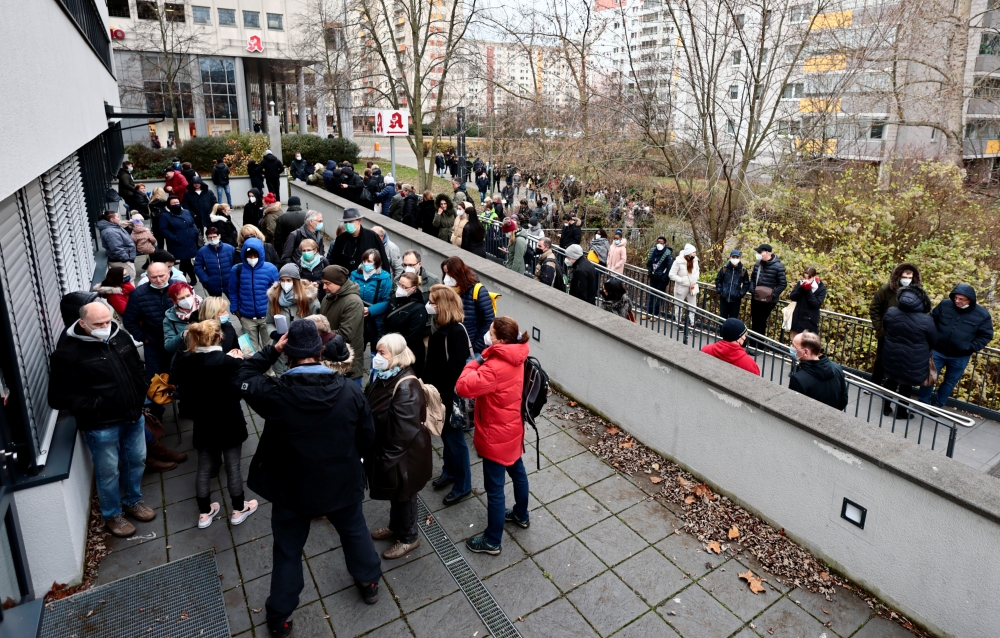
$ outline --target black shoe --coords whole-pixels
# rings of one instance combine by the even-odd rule
[[[433,489],[437,490],[445,487],[453,483],[454,483],[454,478],[446,477],[442,475],[432,481],[432,485]]]
[[[530,527],[530,520],[521,520],[514,514],[513,509],[507,509],[505,513],[505,522],[510,522],[514,523],[520,527],[526,529]]]
[[[903,409],[897,409],[895,413],[895,419],[903,420],[907,420],[915,417],[915,415],[907,410]]]
[[[451,491],[443,500],[443,504],[446,506],[450,506],[458,503],[467,499],[472,496],[473,492],[470,490],[463,494],[457,494]]]
[[[293,628],[291,619],[283,623],[279,628],[269,627],[269,636],[272,638],[287,638],[291,636]]]
[[[379,598],[378,587],[377,583],[364,584],[358,583],[357,586],[360,591],[363,600],[367,605],[372,605],[378,602]]]
[[[893,408],[891,403],[887,402],[884,401],[883,408],[883,415],[886,416],[891,416]]]
[[[495,556],[501,554],[501,547],[498,545],[493,545],[487,541],[483,535],[479,535],[468,539],[465,544],[469,550],[475,553],[484,553]]]

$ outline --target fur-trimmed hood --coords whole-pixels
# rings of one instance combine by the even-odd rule
[[[900,286],[900,280],[904,271],[911,270],[914,274],[911,286],[922,287],[922,281],[919,269],[914,264],[907,262],[903,262],[896,266],[891,273],[889,284],[892,291],[898,291]]]

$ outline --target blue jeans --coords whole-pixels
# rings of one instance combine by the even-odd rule
[[[227,203],[231,208],[232,204],[230,188],[228,184],[226,185],[216,185],[217,199],[218,203],[222,203],[222,196],[224,192],[226,196]]]
[[[961,378],[970,360],[970,355],[957,357],[944,355],[934,350],[932,356],[941,381],[936,392],[932,398],[933,386],[921,387],[918,397],[921,402],[941,407],[945,405],[953,390]],[[942,374],[943,369],[947,370]]]
[[[465,494],[471,490],[471,471],[469,450],[463,429],[452,427],[446,424],[441,435],[443,443],[443,466],[441,476],[454,479],[454,484],[451,491],[459,496]]]
[[[106,520],[114,517],[122,513],[122,503],[130,507],[142,500],[141,489],[141,481],[145,467],[146,451],[146,438],[143,416],[137,421],[115,425],[103,429],[84,431],[85,441],[91,453],[94,467],[95,479],[102,516]]]
[[[504,488],[505,474],[509,475],[513,483],[515,502],[513,510],[515,515],[522,520],[529,520],[528,503],[529,487],[528,480],[522,459],[519,458],[512,466],[505,466],[488,459],[483,459],[484,486],[487,493],[488,503],[488,523],[484,535],[486,540],[492,545],[501,546],[506,511]]]

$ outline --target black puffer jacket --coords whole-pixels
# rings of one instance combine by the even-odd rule
[[[806,331],[819,333],[820,309],[825,299],[827,291],[824,283],[817,278],[811,289],[807,290],[802,286],[801,282],[797,283],[790,295],[790,299],[796,303],[792,318],[791,330],[798,333]]]
[[[769,287],[773,289],[773,296],[770,301],[774,302],[778,301],[783,291],[787,288],[786,271],[784,266],[777,255],[772,255],[771,259],[765,262],[764,260],[757,261],[752,270],[750,277],[750,292],[753,294],[757,286]]]
[[[433,471],[430,433],[422,424],[426,410],[425,396],[418,380],[404,378],[415,374],[412,368],[405,368],[389,379],[376,378],[367,388],[366,396],[370,405],[375,427],[375,441],[370,454],[365,456],[365,468],[369,483],[370,498],[378,500],[404,501],[421,490],[430,479]]]
[[[198,450],[223,450],[241,445],[248,437],[245,417],[242,410],[239,386],[235,385],[232,380],[243,364],[243,359],[227,356],[221,349],[209,352],[181,353],[174,358],[170,375],[171,383],[176,384],[182,394],[187,409],[193,420],[193,447]]]
[[[265,178],[270,181],[279,179],[285,168],[280,159],[272,153],[264,156],[260,164],[263,169],[263,173]]]
[[[468,334],[462,322],[457,322],[438,327],[429,338],[426,365],[421,379],[425,382],[437,388],[445,408],[445,422],[446,428],[450,423],[451,407],[455,394],[455,385],[465,366],[467,359],[473,355]]]
[[[828,359],[824,354],[818,360],[801,361],[797,372],[789,379],[789,389],[796,391],[838,410],[842,410],[848,405],[848,394],[845,376],[842,367]]]
[[[252,194],[255,198],[255,202],[245,204],[243,210],[243,223],[252,225],[260,229],[263,209],[263,204],[261,192],[259,188],[254,187],[249,190],[247,194]]]
[[[969,355],[986,347],[992,339],[994,334],[991,315],[987,310],[978,305],[975,290],[969,284],[958,284],[953,290],[948,299],[941,302],[934,308],[932,315],[936,328],[935,350],[947,356],[961,357]],[[954,302],[954,297],[959,294],[970,298],[970,304],[964,309],[959,309]]]
[[[897,306],[889,309],[884,318],[884,328],[885,332],[882,359],[886,377],[892,380],[908,385],[920,385],[925,381],[928,374],[928,365],[935,339],[936,331],[934,321],[929,314],[931,303],[925,291],[921,287],[910,286],[899,290]]]
[[[598,273],[593,263],[584,256],[577,259],[570,271],[570,279],[569,294],[591,305],[595,305],[598,289]]]
[[[381,330],[382,334],[399,333],[405,338],[408,347],[414,355],[416,360],[412,367],[415,374],[421,376],[424,368],[425,350],[423,335],[427,320],[427,314],[423,297],[418,287],[413,293],[406,297],[394,297],[390,300],[386,313],[382,319]]]

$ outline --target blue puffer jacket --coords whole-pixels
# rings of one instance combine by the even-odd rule
[[[474,351],[478,353],[485,349],[484,335],[488,332],[495,318],[489,293],[485,286],[480,287],[478,298],[472,299],[476,284],[472,284],[462,297],[464,316],[464,325],[472,342]]]
[[[96,223],[109,261],[121,262],[134,261],[136,257],[136,246],[129,233],[116,224],[102,219]]]
[[[376,324],[381,330],[381,323],[387,309],[389,300],[395,290],[390,273],[383,270],[377,270],[366,281],[360,268],[350,273],[350,279],[359,286],[361,299],[369,309],[369,314],[375,318]]]
[[[128,302],[122,319],[125,327],[135,340],[142,341],[148,340],[162,348],[164,339],[163,330],[163,322],[167,310],[173,307],[174,303],[167,294],[167,289],[154,289],[147,282],[135,288],[129,296]]]
[[[268,297],[267,292],[270,286],[279,280],[278,268],[266,261],[264,245],[259,239],[251,237],[244,242],[241,251],[241,263],[234,266],[229,279],[228,292],[232,311],[246,318],[265,318],[267,314]],[[246,262],[246,251],[251,248],[257,251],[260,259],[255,267],[250,267]]]
[[[167,239],[167,250],[178,260],[194,258],[198,250],[197,239],[200,233],[199,227],[191,212],[179,207],[179,212],[168,208],[159,218],[158,222],[162,235]]]
[[[333,172],[337,167],[336,161],[332,160],[328,160],[326,165],[326,169],[323,173],[323,178],[325,186],[328,191],[332,191],[333,190],[332,186]]]
[[[384,188],[379,192],[375,196],[377,200],[381,201],[382,207],[382,214],[387,215],[393,198],[397,192],[394,184],[386,184]]]
[[[235,260],[235,248],[227,244],[221,243],[217,246],[206,245],[199,249],[194,262],[195,273],[210,295],[218,296],[224,292],[228,293],[230,273]]]

